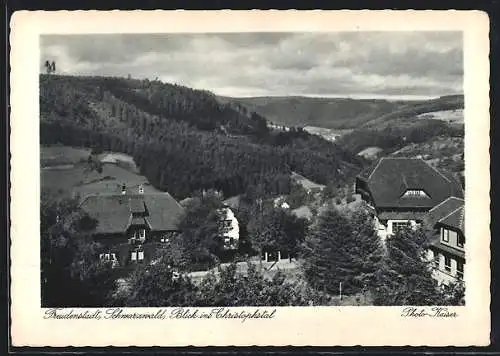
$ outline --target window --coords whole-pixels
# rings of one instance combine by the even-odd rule
[[[464,264],[462,262],[458,261],[457,262],[457,278],[462,279],[463,279],[464,269]]]
[[[411,189],[409,190],[408,190],[404,193],[403,197],[412,198],[419,198],[428,197],[428,196],[423,190]]]
[[[449,256],[445,256],[445,269],[447,272],[451,272],[451,258]]]
[[[177,233],[175,232],[166,232],[161,235],[160,242],[164,243],[168,243],[174,239],[176,237]]]
[[[457,246],[463,248],[464,246],[465,241],[465,237],[461,234],[459,232],[457,239]]]
[[[234,246],[235,242],[235,239],[232,237],[227,237],[224,239],[224,243],[226,248],[230,248]]]
[[[144,251],[142,250],[133,250],[135,251],[131,251],[131,261],[137,261],[139,262],[144,260]]]
[[[398,230],[402,230],[406,228],[409,228],[411,225],[409,221],[405,221],[403,222],[399,221],[397,222],[392,222],[392,230],[393,232],[397,232]]]
[[[145,241],[146,235],[145,229],[139,229],[138,236],[139,234],[139,238],[141,241]]]
[[[222,220],[220,223],[220,228],[227,231],[231,229],[232,225],[232,221],[230,220]]]
[[[441,231],[441,237],[443,242],[449,242],[449,230],[442,228]]]
[[[104,262],[106,262],[113,261],[113,262],[117,261],[116,254],[114,253],[100,253],[99,256],[100,260]]]

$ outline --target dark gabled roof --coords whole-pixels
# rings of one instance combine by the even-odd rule
[[[376,208],[421,208],[430,209],[451,196],[463,197],[463,192],[459,182],[450,175],[439,171],[431,166],[421,159],[417,158],[387,157],[379,160],[376,164],[360,174],[358,178],[364,180],[367,184],[374,201]],[[427,197],[402,197],[407,190],[415,190],[413,189],[422,190],[426,193]]]
[[[144,198],[149,215],[147,218],[150,224],[152,230],[164,231],[169,230],[176,230],[179,222],[179,219],[184,212],[184,208],[168,193],[162,193],[164,194],[144,195]]]
[[[97,220],[96,233],[104,234],[117,233],[124,233],[132,223],[139,223],[138,219],[132,217],[133,210],[138,210],[142,206],[142,211],[147,211],[148,215],[139,222],[142,224],[146,223],[153,231],[163,231],[176,230],[178,221],[184,210],[170,194],[166,193],[156,193],[158,194],[130,195],[92,195],[85,198],[80,205],[83,211],[87,212],[89,216]]]
[[[449,214],[438,221],[438,224],[453,228],[462,232],[463,234],[464,230],[464,206],[461,206]]]
[[[129,226],[136,225],[138,225],[143,226],[141,225],[149,226],[149,225],[146,221],[144,217],[133,217],[131,218],[130,219]]]
[[[141,196],[134,196],[136,197],[131,197],[129,200],[129,207],[131,212],[134,213],[143,213],[146,211],[145,208],[144,201]]]
[[[431,226],[433,226],[440,220],[444,218],[453,212],[457,209],[464,206],[464,200],[461,198],[454,197],[450,197],[445,200],[430,210],[429,209],[428,215],[426,219],[427,223]]]

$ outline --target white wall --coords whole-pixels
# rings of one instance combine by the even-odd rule
[[[383,243],[384,243],[386,238],[387,238],[387,229],[385,225],[380,222],[377,216],[375,216],[374,219],[374,226],[378,236],[379,236],[382,242]]]
[[[392,234],[394,233],[393,228],[393,223],[402,222],[410,222],[412,230],[413,229],[415,229],[417,225],[416,221],[414,220],[388,220],[387,223],[387,234]]]
[[[438,262],[436,268],[434,268],[432,275],[439,283],[445,283],[445,284],[456,281],[457,279],[456,275],[457,271],[457,260],[451,257],[451,271],[449,272],[445,270],[445,258],[443,254],[438,252],[435,254],[429,250],[428,252],[428,256],[433,255]],[[464,268],[465,270],[465,265]]]
[[[237,243],[239,239],[239,225],[238,221],[233,212],[230,208],[224,208],[223,211],[223,216],[224,220],[228,220],[231,221],[231,225],[229,229],[228,230],[224,232],[223,236],[228,239],[232,238],[234,242],[233,246],[230,247],[233,248],[237,248]]]

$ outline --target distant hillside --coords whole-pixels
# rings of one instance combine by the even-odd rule
[[[430,100],[414,101],[391,101],[379,99],[322,98],[302,97],[264,97],[242,98],[223,98],[221,102],[231,102],[245,106],[250,110],[254,111],[276,124],[288,126],[312,126],[335,129],[349,129],[364,126],[373,126],[387,122],[393,119],[408,118],[421,114],[437,111],[459,109],[463,108],[463,95],[453,95]]]
[[[391,112],[387,113],[367,122],[362,126],[367,127],[383,127],[391,124],[395,121],[408,120],[416,121],[427,118],[434,118],[433,113],[457,110],[458,112],[463,114],[464,100],[463,96],[459,95],[454,95],[452,96],[446,96],[435,99],[423,101],[411,102],[400,108]],[[461,121],[456,119],[453,121]]]
[[[220,130],[225,133],[240,134],[258,133],[266,130],[266,120],[258,114],[251,112],[232,103],[221,103],[214,94],[207,91],[197,90],[174,84],[164,83],[156,81],[128,79],[116,77],[80,77],[52,75],[40,75],[40,107],[42,118],[46,120],[71,116],[78,118],[80,124],[100,125],[104,126],[143,125],[148,121],[147,115],[172,121],[183,122],[201,130]],[[135,122],[130,121],[135,117]]]
[[[394,119],[389,126],[362,127],[344,135],[335,141],[337,143],[353,154],[357,154],[367,159],[374,159],[391,154],[397,151],[417,155],[422,153],[429,154],[428,151],[444,149],[442,146],[429,144],[437,139],[453,142],[462,142],[462,151],[463,153],[464,125],[450,124],[442,120],[428,119],[410,120]]]
[[[291,189],[290,173],[294,171],[320,184],[325,184],[331,181],[340,183],[350,181],[361,168],[363,161],[337,145],[300,129],[294,129],[287,132],[276,132],[268,129],[266,118],[242,105],[232,102],[225,102],[211,93],[181,86],[154,81],[104,77],[82,77],[51,75],[40,75],[40,131],[42,144],[60,144],[76,147],[97,148],[101,150],[128,154],[132,156],[140,171],[155,188],[169,192],[178,198],[184,197],[199,189],[215,188],[228,196],[244,193],[253,188],[265,194],[282,194]]]

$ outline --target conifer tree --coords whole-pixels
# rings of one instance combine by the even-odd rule
[[[211,192],[206,195],[192,200],[186,208],[186,212],[179,224],[179,230],[182,232],[178,238],[178,247],[182,252],[182,260],[188,261],[190,266],[205,269],[213,266],[219,259],[224,249],[224,240],[223,238],[224,228],[221,223],[222,219],[221,204],[220,199]]]
[[[376,305],[426,305],[441,304],[441,297],[438,288],[437,282],[432,278],[429,263],[425,258],[425,253],[427,246],[427,235],[424,229],[419,229],[415,231],[411,229],[405,229],[399,231],[394,235],[388,238],[386,243],[387,247],[387,253],[383,267],[377,274],[377,285],[373,290],[374,301]]]
[[[369,228],[369,221],[363,216],[355,216],[354,221],[334,208],[331,207],[320,215],[318,223],[313,227],[311,232],[307,237],[302,250],[304,261],[303,267],[306,278],[311,285],[320,290],[335,294],[339,293],[341,282],[343,293],[350,294],[360,292],[370,283],[379,266],[381,254],[381,248],[376,237]]]

